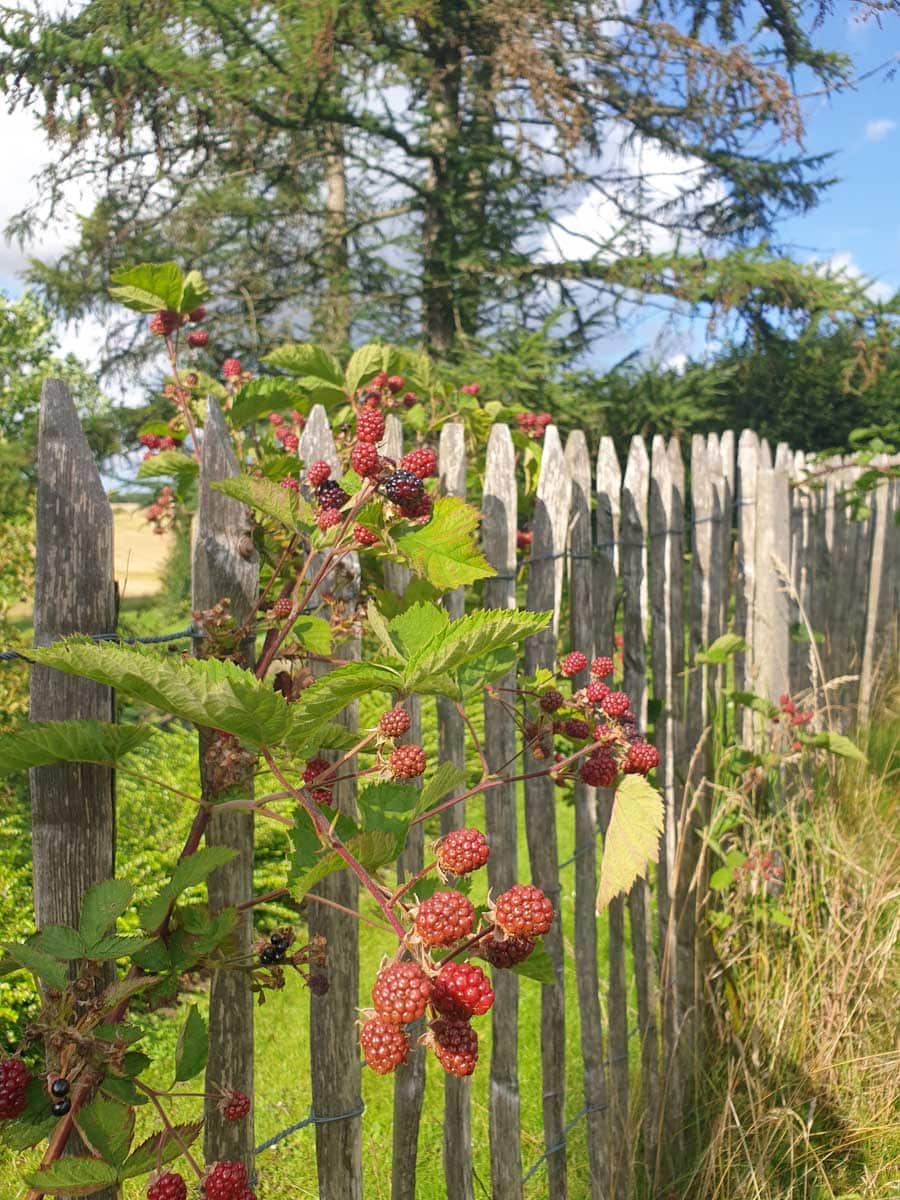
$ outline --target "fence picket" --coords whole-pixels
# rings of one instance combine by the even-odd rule
[[[597,831],[596,792],[577,778],[574,789],[575,845],[578,849],[575,865],[575,956],[584,1085],[591,1200],[605,1200],[608,1186],[608,1102],[599,993],[596,910],[597,881],[595,840]],[[593,620],[593,538],[591,514],[592,489],[590,456],[583,431],[572,431],[566,443],[565,457],[572,484],[570,529],[569,534],[571,645],[592,658],[596,651]]]
[[[491,1194],[494,1200],[521,1200],[522,1161],[520,1139],[520,1102],[518,1082],[518,977],[511,971],[496,969],[492,971],[495,999],[492,1011],[492,1042],[489,1089],[489,1119],[491,1158]],[[485,556],[497,574],[484,583],[484,604],[487,609],[516,607],[516,553],[517,493],[514,445],[507,425],[493,425],[488,441],[482,503],[482,540]],[[485,794],[486,834],[492,851],[486,868],[491,894],[497,896],[517,883],[517,825],[515,784],[506,784]],[[501,705],[487,697],[484,708],[484,750],[490,769],[496,771],[515,759],[518,734],[513,716]],[[497,687],[515,688],[517,675],[513,669],[498,681]]]
[[[554,967],[554,982],[541,988],[541,1043],[544,1131],[549,1194],[556,1200],[567,1200],[567,1175],[565,1139],[565,1042],[564,961],[556,825],[553,782],[547,777],[525,780],[525,816],[532,882],[550,898],[558,915],[543,941]],[[525,642],[525,671],[533,675],[540,667],[553,667],[555,660],[571,490],[571,482],[556,427],[551,425],[545,431],[541,469],[534,509],[532,550],[527,591],[527,608],[531,611],[554,611],[554,620],[549,628]]]
[[[625,942],[625,900],[620,895],[611,901],[607,910],[608,932],[607,970],[608,976],[607,1006],[608,1010],[610,1193],[613,1200],[625,1200],[630,1186],[631,1161],[629,1108],[628,999]],[[594,603],[597,650],[613,656],[618,578],[618,551],[621,505],[621,470],[612,440],[604,436],[597,455],[595,486],[596,490],[595,538],[597,552],[594,576]],[[598,792],[598,818],[604,836],[610,819],[613,792],[601,788]]]
[[[757,476],[757,514],[755,564],[756,578],[754,622],[754,656],[759,665],[759,688],[763,694],[775,703],[789,689],[789,635],[790,617],[786,581],[789,570],[790,551],[789,488],[787,468],[783,454],[776,467],[767,466],[763,454]]]
[[[623,593],[624,667],[623,685],[630,698],[640,729],[646,729],[647,705],[645,597],[649,594],[646,568],[648,537],[647,525],[650,464],[643,439],[635,436],[631,441],[623,484],[620,538],[620,557]],[[659,1070],[657,970],[649,882],[639,878],[628,895],[634,973],[638,1008],[638,1026],[641,1044],[641,1082],[643,1101],[642,1149],[646,1179],[652,1183],[655,1174],[659,1131]]]
[[[360,1057],[357,1035],[359,980],[359,921],[330,905],[313,902],[306,905],[309,936],[321,935],[327,941],[329,993],[310,997],[310,1046],[312,1109],[317,1116],[328,1117],[344,1113],[359,1113],[362,1107]],[[362,1200],[362,1132],[361,1115],[340,1121],[318,1121],[315,1127],[317,1176],[321,1200],[337,1196]],[[340,461],[326,414],[322,406],[314,406],[301,436],[298,455],[307,463],[322,459],[330,464],[335,480],[341,477]],[[350,871],[330,875],[313,888],[313,893],[353,913],[358,907],[358,882]],[[357,785],[353,778],[343,778],[332,788],[335,809],[356,817]],[[348,606],[355,604],[358,592],[359,564],[356,554],[343,561],[342,598]],[[359,659],[361,647],[358,637],[341,644],[338,653],[345,659]],[[337,720],[350,730],[358,728],[358,706],[355,702]],[[351,758],[341,775],[351,776],[357,760]],[[316,674],[324,674],[330,668],[316,665]],[[337,756],[330,752],[325,756],[333,761]]]
[[[868,564],[868,583],[865,610],[865,624],[859,686],[859,721],[864,724],[869,715],[873,693],[876,650],[879,644],[878,625],[887,541],[890,500],[890,482],[886,479],[880,481],[870,499],[870,505],[873,512],[871,546]],[[875,465],[883,465],[879,459]]]
[[[208,398],[200,459],[198,506],[192,555],[192,606],[195,611],[207,610],[227,598],[231,615],[240,625],[249,616],[258,596],[259,561],[252,542],[250,516],[244,505],[214,490],[210,484],[240,473],[229,433],[217,401]],[[251,1096],[254,1082],[254,1003],[249,974],[236,971],[215,972],[210,985],[209,1018],[209,1053],[205,1083],[209,1094],[223,1082]],[[213,873],[208,884],[209,904],[214,911],[249,900],[253,896],[254,820],[251,812],[213,810],[206,831],[207,844],[230,846],[239,852],[236,858]],[[213,1095],[205,1103],[204,1153],[207,1160],[241,1159],[249,1168],[253,1166],[254,1133],[252,1120],[230,1123],[219,1110]],[[217,736],[212,730],[200,730],[201,779],[204,799],[212,798],[207,773],[207,753],[213,750]],[[250,956],[253,938],[252,909],[245,914],[235,934],[238,953]],[[251,633],[240,648],[241,663],[250,670],[254,663],[254,638]],[[195,638],[194,651],[200,657],[205,657],[205,638]],[[252,775],[246,784],[252,795]]]

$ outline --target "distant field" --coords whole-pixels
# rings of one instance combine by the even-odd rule
[[[171,547],[171,534],[157,535],[146,519],[144,506],[120,503],[112,505],[115,523],[115,572],[122,598],[134,598],[154,595],[159,591],[162,567]]]

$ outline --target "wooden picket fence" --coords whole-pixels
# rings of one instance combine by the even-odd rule
[[[870,517],[854,522],[840,497],[856,468],[833,461],[815,486],[805,483],[805,456],[781,444],[774,452],[752,432],[692,437],[688,462],[677,439],[632,440],[623,471],[610,438],[601,438],[594,463],[583,431],[572,432],[564,448],[555,426],[545,430],[528,554],[517,551],[517,460],[509,428],[495,424],[486,447],[481,494],[466,497],[482,511],[482,542],[496,575],[483,586],[484,607],[554,610],[554,626],[526,644],[523,667],[529,674],[556,661],[558,643],[592,655],[612,653],[617,631],[623,636],[623,682],[643,728],[650,710],[666,816],[658,864],[649,878],[596,916],[597,858],[612,795],[576,784],[573,810],[559,803],[549,779],[527,780],[521,810],[512,784],[486,795],[489,885],[495,895],[528,876],[564,911],[570,902],[561,887],[557,825],[574,819],[574,933],[567,947],[559,920],[545,939],[555,978],[541,990],[541,1051],[544,1155],[538,1164],[522,1161],[518,1060],[518,976],[496,970],[489,1047],[478,1069],[489,1071],[490,1195],[497,1200],[577,1195],[569,1187],[566,1135],[576,1120],[585,1122],[589,1184],[577,1197],[604,1200],[663,1194],[682,1162],[702,1050],[704,868],[699,831],[710,814],[709,770],[725,687],[777,699],[788,691],[833,729],[870,710],[884,659],[896,663],[900,601],[900,480],[884,479],[872,495]],[[114,633],[111,519],[70,400],[61,384],[45,386],[39,461],[37,642],[72,632]],[[320,1195],[325,1200],[356,1200],[363,1196],[361,1072],[356,1034],[359,981],[359,924],[331,906],[310,905],[309,927],[329,940],[330,995],[310,998],[310,1084]],[[110,870],[112,774],[99,768],[53,767],[33,771],[36,906],[39,921],[74,923],[82,891]],[[237,471],[224,420],[210,400],[201,461],[200,506],[194,537],[194,609],[228,598],[240,618],[255,592],[258,571],[245,510],[207,485]],[[253,1010],[245,980],[224,980],[212,992],[210,1077],[252,1090]],[[391,1200],[416,1200],[418,1135],[425,1085],[425,1051],[418,1047],[395,1076]],[[445,1078],[444,1175],[448,1200],[474,1200],[469,1082]],[[36,669],[31,712],[37,719],[109,714],[110,691]],[[217,881],[214,904],[239,903],[251,894],[252,818],[233,814],[215,821],[207,837],[237,846],[242,854]],[[463,427],[449,424],[440,431],[439,463],[442,489],[458,496],[466,492],[466,453]],[[491,767],[510,761],[521,735],[504,707],[486,699],[484,744]],[[205,1138],[208,1156],[253,1158],[252,1131],[213,1120]],[[439,702],[439,758],[465,764],[466,730],[453,707]],[[314,409],[301,440],[300,457],[339,463],[323,409]],[[727,666],[694,658],[728,630],[748,643]],[[319,892],[352,910],[358,902],[356,880],[346,871],[318,884]],[[577,1078],[567,1069],[564,1034],[576,1008],[583,1064]],[[418,825],[399,866],[401,878],[423,864],[423,828]],[[359,566],[350,559],[339,582],[349,597],[359,585]],[[517,821],[524,811],[529,863],[517,863]],[[384,452],[400,453],[400,424],[390,418]],[[565,994],[564,957],[575,953],[575,995]],[[404,568],[390,566],[386,584],[400,592],[409,578]],[[344,782],[336,799],[341,808],[354,811],[354,786]],[[608,922],[607,956],[598,962],[598,921]],[[442,814],[444,831],[466,819],[460,805]],[[464,612],[462,590],[443,599],[452,617]],[[73,852],[63,879],[58,850],[71,836]],[[759,717],[744,709],[744,734],[749,738]]]

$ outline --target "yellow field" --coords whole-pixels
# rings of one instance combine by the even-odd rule
[[[160,574],[171,545],[171,534],[157,535],[146,519],[144,507],[134,504],[113,504],[115,527],[115,573],[122,599],[143,597],[155,594],[160,589]]]

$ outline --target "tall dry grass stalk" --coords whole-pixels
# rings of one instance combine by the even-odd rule
[[[900,686],[884,690],[872,727],[861,737],[869,765],[844,760],[816,770],[794,766],[778,773],[776,786],[761,797],[760,788],[739,787],[723,775],[715,789],[718,799],[713,833],[725,831],[718,843],[723,850],[756,854],[756,866],[736,868],[711,911],[716,949],[706,982],[714,1016],[704,1060],[707,1065],[696,1116],[700,1151],[670,1196],[686,1200],[900,1200]]]

